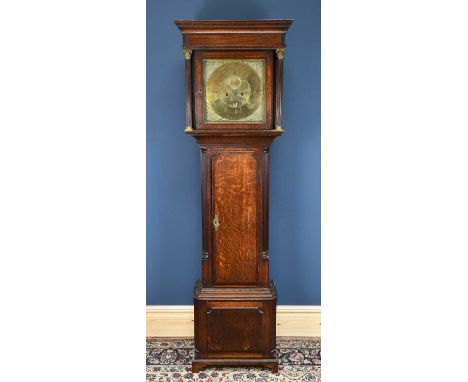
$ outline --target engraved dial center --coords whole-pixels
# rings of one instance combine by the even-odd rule
[[[223,102],[227,107],[238,109],[248,103],[250,98],[251,90],[249,83],[237,75],[232,75],[227,77],[220,86],[224,93]]]

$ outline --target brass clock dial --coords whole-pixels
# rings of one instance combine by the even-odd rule
[[[205,122],[263,122],[265,119],[264,76],[264,60],[230,60],[206,59],[204,63],[205,95]]]

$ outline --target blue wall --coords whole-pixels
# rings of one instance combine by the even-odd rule
[[[219,19],[290,18],[295,20],[286,37],[287,48],[284,65],[283,136],[276,140],[271,149],[270,210],[270,240],[271,274],[277,285],[279,304],[320,304],[320,37],[320,0],[267,0],[263,1],[247,0],[147,0],[147,304],[191,304],[193,286],[201,271],[201,229],[199,151],[194,139],[184,134],[185,116],[184,60],[181,50],[181,34],[172,21],[176,19]]]

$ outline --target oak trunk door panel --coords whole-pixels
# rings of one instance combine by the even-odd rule
[[[257,285],[259,276],[258,260],[259,248],[259,218],[260,214],[259,207],[259,163],[256,150],[238,149],[223,149],[212,156],[211,166],[212,188],[211,224],[212,252],[212,277],[213,285],[227,286],[234,285]]]
[[[264,312],[258,307],[212,307],[207,309],[207,324],[210,329],[207,333],[207,343],[209,352],[245,352],[260,353],[265,350],[262,347],[262,335],[264,324]]]

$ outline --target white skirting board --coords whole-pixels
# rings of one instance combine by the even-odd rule
[[[168,305],[162,306],[154,305],[146,306],[146,333],[147,337],[191,337],[194,333],[193,312],[194,310],[192,305]],[[279,305],[277,308],[277,336],[304,336],[319,337],[321,334],[321,306],[303,306]]]

